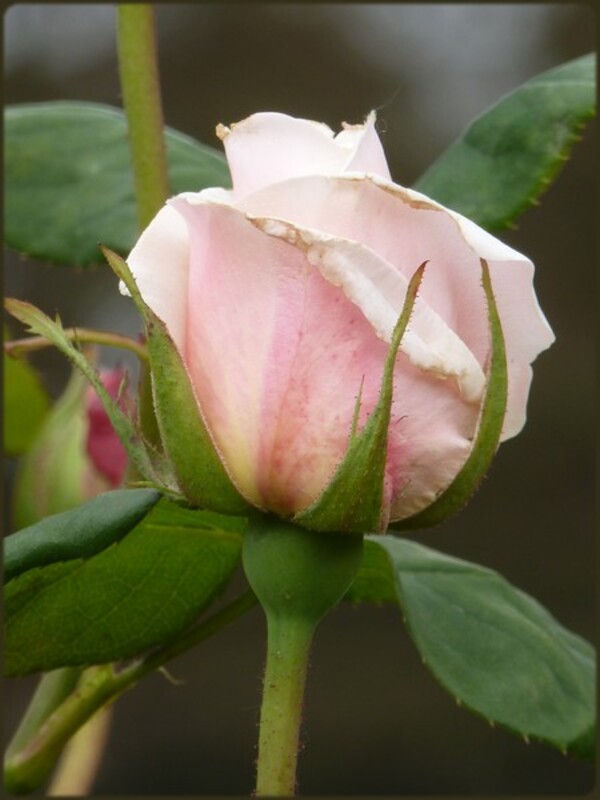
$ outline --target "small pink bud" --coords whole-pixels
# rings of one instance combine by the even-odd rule
[[[41,429],[31,447],[20,461],[15,483],[14,500],[14,521],[16,528],[26,527],[48,515],[61,512],[76,506],[117,485],[122,481],[127,459],[121,444],[114,433],[94,391],[88,385],[83,375],[75,371],[61,395],[52,406]],[[123,376],[123,370],[100,371],[109,392],[115,397]]]
[[[88,429],[86,443],[86,451],[98,471],[107,478],[112,488],[121,485],[127,464],[127,454],[114,430],[97,394],[91,386],[86,391],[85,403],[88,423]],[[116,399],[126,372],[120,368],[115,368],[110,370],[100,370],[100,376],[105,387],[112,398]],[[128,400],[127,396],[124,392],[118,403],[126,411]]]

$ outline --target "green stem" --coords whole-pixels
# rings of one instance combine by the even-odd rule
[[[120,79],[124,106],[127,117],[138,213],[138,223],[141,231],[145,228],[163,205],[170,193],[169,186],[157,56],[155,21],[155,8],[150,4],[124,4],[118,6],[117,42]]]
[[[148,360],[147,347],[136,340],[121,334],[82,328],[69,328],[62,330],[65,337],[70,341],[82,344],[92,344],[129,350],[144,362]],[[55,345],[43,336],[33,336],[25,338],[4,342],[4,350],[7,355],[17,358],[24,354],[37,351]]]
[[[17,754],[44,722],[69,695],[74,690],[81,673],[81,668],[68,667],[51,671],[42,676],[26,711],[7,749],[6,756],[7,761]]]
[[[65,699],[43,723],[39,728],[29,729],[30,737],[20,737],[19,748],[12,747],[5,761],[5,785],[13,793],[29,792],[39,787],[46,779],[66,743],[98,710],[133,686],[143,677],[233,622],[257,603],[253,592],[248,591],[195,628],[146,656],[120,669],[117,665],[109,664],[86,669],[76,690]]]
[[[302,619],[292,620],[271,616],[268,621],[268,644],[261,713],[256,793],[257,797],[272,796],[294,796],[296,788],[296,771],[301,720],[309,651],[314,629]]]
[[[26,793],[32,791],[41,785],[53,768],[59,755],[68,739],[110,698],[111,679],[113,671],[112,665],[106,665],[88,669],[83,673],[82,680],[75,691],[48,717],[18,752],[7,754],[5,762],[5,784],[9,791],[16,793]]]
[[[105,706],[89,719],[77,732],[68,743],[63,752],[47,792],[48,797],[66,797],[85,796],[89,794],[96,776],[110,729],[112,714],[112,707]]]
[[[134,179],[139,231],[144,230],[161,208],[170,194],[156,42],[155,7],[147,4],[123,4],[118,6],[117,17],[117,43],[120,78],[124,107],[127,115],[129,140]],[[147,369],[142,368],[141,386],[144,390],[140,397],[140,420],[142,433],[149,441],[160,443],[160,437],[152,403],[151,379]],[[134,477],[136,468],[130,459],[129,472]]]

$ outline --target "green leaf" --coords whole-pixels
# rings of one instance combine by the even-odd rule
[[[548,187],[566,160],[582,126],[595,113],[596,95],[596,59],[594,54],[589,54],[539,75],[526,83],[476,119],[460,138],[433,164],[417,182],[414,188],[490,230],[504,229]]]
[[[155,411],[163,445],[176,475],[178,484],[187,499],[194,505],[224,513],[242,513],[251,508],[233,484],[219,456],[202,417],[188,371],[165,325],[144,302],[126,262],[116,254],[103,247],[103,252],[113,270],[126,286],[145,322]]]
[[[8,246],[42,260],[70,265],[84,265],[102,262],[98,241],[121,253],[127,253],[138,238],[132,173],[125,116],[121,110],[102,105],[62,101],[8,107],[5,113],[5,239]],[[174,194],[184,191],[199,191],[206,187],[231,185],[225,158],[218,152],[172,130],[166,129],[166,140],[171,188]]]
[[[15,359],[3,354],[3,372],[4,382],[3,397],[4,405],[3,438],[6,455],[17,456],[27,451],[33,443],[44,421],[50,405],[50,400],[35,370],[25,361]]]
[[[393,376],[397,352],[409,321],[427,261],[417,268],[409,283],[402,310],[394,331],[386,359],[378,403],[361,431],[356,433],[357,411],[354,416],[348,449],[334,476],[319,498],[308,508],[294,517],[294,522],[310,530],[361,533],[367,530],[379,529],[388,522],[382,519],[382,504],[388,432],[393,394]]]
[[[5,597],[6,607],[10,609],[10,614],[15,615],[47,587],[68,575],[83,564],[85,560],[78,558],[72,558],[72,560],[49,563],[45,566],[34,567],[16,577],[7,584]]]
[[[5,668],[8,675],[18,675],[65,666],[83,666],[133,657],[174,637],[190,626],[225,586],[239,563],[245,520],[185,509],[163,500],[131,533],[89,560],[56,564],[24,573],[7,584],[5,602]]]
[[[9,581],[20,574],[37,567],[81,557],[88,557],[97,553],[125,535],[144,518],[160,498],[160,493],[147,489],[117,490],[99,495],[88,502],[70,510],[50,516],[5,538],[4,543],[4,580]]]
[[[438,680],[459,702],[493,723],[497,723],[526,738],[534,738],[584,758],[593,758],[595,719],[595,652],[591,645],[563,627],[535,600],[514,587],[493,570],[445,555],[413,542],[388,536],[370,537],[371,543],[385,551],[389,559],[389,574],[380,562],[376,581],[370,583],[368,600],[376,599],[378,585],[383,599],[390,573],[395,581],[398,599],[412,637],[426,665]]]
[[[491,284],[488,265],[485,260],[481,258],[483,288],[486,296],[492,348],[487,380],[487,387],[477,431],[471,452],[464,465],[448,488],[432,503],[420,512],[412,516],[391,524],[390,528],[397,530],[424,528],[438,523],[450,517],[464,506],[477,488],[487,471],[496,452],[499,442],[506,409],[508,385],[506,355],[503,333]]]

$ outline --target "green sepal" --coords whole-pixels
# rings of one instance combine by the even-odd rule
[[[412,312],[427,261],[422,263],[416,271],[409,283],[403,308],[393,334],[386,359],[378,402],[373,412],[361,431],[357,433],[353,422],[348,450],[331,481],[315,503],[294,517],[294,522],[311,530],[354,533],[385,529],[387,521],[383,507],[384,477],[387,449],[387,440],[393,394],[393,376],[397,353]]]
[[[122,538],[145,517],[162,496],[158,492],[146,489],[134,489],[106,492],[75,508],[48,517],[5,538],[4,543],[4,581],[8,582],[25,571],[55,563],[92,556]]]
[[[151,374],[154,406],[163,445],[176,476],[179,487],[190,504],[222,513],[237,514],[247,511],[250,507],[231,481],[207,429],[185,365],[165,325],[145,303],[126,262],[119,256],[106,248],[102,248],[107,261],[129,291],[145,323]]]
[[[175,489],[173,478],[170,472],[168,462],[152,449],[149,443],[145,441],[131,420],[110,395],[104,386],[98,372],[85,356],[66,336],[59,318],[53,321],[39,309],[27,302],[11,298],[5,300],[5,308],[10,314],[29,327],[29,331],[44,337],[60,350],[85,376],[94,388],[115,431],[126,451],[130,460],[145,479],[151,483],[170,491]]]
[[[425,509],[412,516],[390,525],[392,530],[403,530],[428,527],[443,521],[457,512],[465,505],[479,485],[487,471],[496,452],[499,442],[506,410],[508,379],[505,346],[502,328],[491,283],[488,264],[481,258],[482,274],[482,283],[486,298],[491,341],[491,353],[487,385],[478,427],[471,452],[462,468],[451,484]]]
[[[136,404],[137,414],[137,423],[144,439],[150,443],[154,449],[162,453],[163,451],[163,446],[156,416],[152,394],[152,381],[150,367],[148,361],[140,363],[140,370],[137,389],[137,400]]]

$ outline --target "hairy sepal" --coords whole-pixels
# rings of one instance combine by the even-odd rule
[[[312,530],[352,533],[363,533],[367,531],[385,530],[389,518],[383,502],[388,433],[393,395],[393,374],[398,350],[409,321],[427,262],[423,262],[415,272],[409,284],[403,308],[395,328],[386,359],[378,402],[373,412],[360,432],[356,432],[354,423],[347,452],[331,481],[315,503],[294,517],[295,523]]]
[[[486,297],[491,343],[491,352],[486,392],[477,431],[471,452],[464,465],[449,487],[428,507],[412,516],[390,525],[393,530],[403,530],[429,527],[443,521],[456,513],[465,505],[476,490],[488,470],[498,447],[506,410],[508,385],[506,353],[503,333],[491,282],[488,264],[484,259],[480,259],[482,271],[482,285]]]

